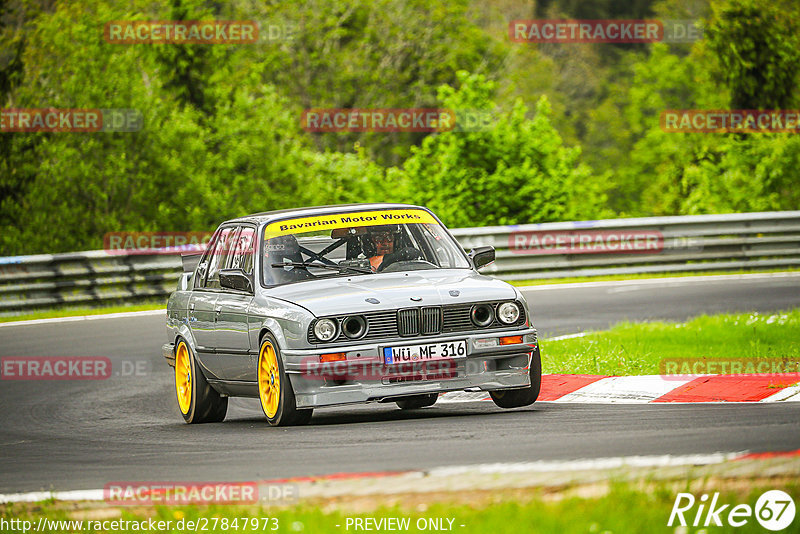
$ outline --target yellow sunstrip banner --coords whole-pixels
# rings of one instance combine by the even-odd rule
[[[392,209],[382,210],[331,214],[277,221],[266,226],[264,232],[265,239],[291,234],[297,234],[310,231],[332,229],[369,226],[387,224],[418,224],[423,223],[438,224],[437,220],[428,212],[420,209]]]

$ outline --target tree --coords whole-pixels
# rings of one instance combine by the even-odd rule
[[[731,106],[735,109],[778,109],[792,107],[796,101],[796,93],[800,68],[800,40],[798,36],[800,11],[796,3],[776,6],[774,2],[762,0],[726,0],[714,6],[714,14],[706,32],[709,45],[718,57],[720,68],[731,92]]]
[[[427,137],[397,173],[406,178],[413,199],[435,210],[450,226],[474,226],[552,221],[594,217],[598,215],[605,200],[599,180],[593,179],[591,170],[579,161],[580,151],[579,147],[567,148],[549,121],[549,107],[546,97],[538,102],[536,116],[530,121],[526,116],[527,108],[518,100],[510,112],[499,114],[492,125],[484,131],[462,131],[458,128]],[[459,72],[460,89],[444,85],[439,88],[440,107],[456,111],[469,110],[494,113],[494,104],[491,100],[494,84],[481,75]]]
[[[271,8],[252,6],[266,22],[294,27],[290,37],[253,48],[252,60],[260,65],[265,81],[279,87],[282,93],[304,108],[426,108],[435,105],[437,87],[442,84],[456,84],[456,70],[463,69],[483,73],[496,72],[507,51],[508,44],[492,39],[469,19],[470,1],[432,2],[428,0],[350,0],[339,2],[312,0],[308,2],[283,2]],[[372,159],[384,165],[396,165],[410,155],[410,146],[421,142],[426,134],[409,132],[379,133],[315,133],[312,138],[318,150],[350,151],[357,141]]]

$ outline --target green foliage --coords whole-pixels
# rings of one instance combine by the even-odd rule
[[[4,108],[120,108],[141,110],[144,128],[133,133],[0,133],[0,255],[100,248],[105,232],[208,230],[227,217],[294,206],[367,201],[407,201],[430,205],[450,227],[641,215],[787,209],[800,206],[800,140],[792,134],[678,134],[661,131],[658,118],[664,109],[794,106],[798,101],[798,8],[791,0],[767,1],[643,0],[627,7],[608,2],[587,6],[569,0],[554,0],[529,7],[510,2],[404,0],[215,3],[204,0],[98,0],[46,3],[10,0],[0,3],[0,105]],[[508,42],[508,20],[533,17],[538,16],[695,18],[708,16],[706,38],[690,45],[531,45]],[[487,111],[495,118],[485,130],[427,133],[307,133],[299,126],[303,108],[368,108],[436,107]],[[169,20],[173,19],[255,20],[262,24],[262,40],[246,45],[109,44],[103,40],[103,24],[113,20]],[[270,39],[270,29],[279,28],[278,40]]]
[[[796,103],[795,95],[800,69],[800,45],[798,17],[800,10],[797,6],[778,6],[760,0],[726,0],[718,5],[712,21],[707,30],[709,45],[717,55],[726,81],[731,90],[731,106],[736,109],[778,109],[790,107]]]
[[[427,137],[404,164],[403,170],[415,201],[428,206],[452,226],[471,226],[513,224],[531,221],[548,221],[593,217],[599,212],[604,200],[598,181],[593,179],[589,167],[579,163],[580,148],[566,148],[549,119],[550,109],[545,97],[537,105],[537,113],[532,121],[526,117],[527,107],[519,100],[509,113],[498,113],[493,125],[485,131],[460,131],[456,129]],[[440,107],[458,112],[462,110],[493,111],[495,106],[491,99],[494,84],[480,75],[459,72],[460,89],[444,85],[439,90]]]
[[[357,147],[357,151],[353,153],[328,152],[322,153],[310,150],[304,152],[304,162],[306,167],[303,191],[299,192],[301,200],[296,204],[313,206],[318,205],[354,203],[367,201],[388,202],[395,202],[404,196],[395,185],[387,188],[380,187],[383,180],[383,168],[378,165],[367,157],[363,148]]]
[[[304,3],[284,2],[263,12],[263,20],[279,24],[289,24],[295,28],[294,37],[275,46],[265,46],[260,49],[261,56],[253,59],[263,65],[264,77],[304,107],[367,108],[426,108],[435,105],[437,86],[456,83],[455,71],[462,69],[477,72],[496,72],[509,47],[488,39],[484,31],[469,20],[470,0],[435,2],[424,0],[350,0],[343,2],[313,0]],[[349,151],[357,141],[370,157],[383,164],[398,164],[408,155],[410,146],[421,141],[425,134],[413,133],[340,133],[316,135],[313,140],[320,150]]]
[[[687,58],[682,58],[661,44],[653,46],[648,58],[635,64],[633,83],[627,93],[628,102],[621,105],[630,128],[632,144],[627,164],[621,168],[616,177],[615,189],[611,192],[612,206],[619,212],[634,215],[666,215],[741,212],[796,209],[799,204],[797,162],[800,157],[800,140],[795,134],[781,133],[726,134],[664,132],[659,125],[660,111],[680,109],[717,109],[734,108],[732,90],[720,85],[708,74],[718,68],[718,59],[711,47],[697,45]]]

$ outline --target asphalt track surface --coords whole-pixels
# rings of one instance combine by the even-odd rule
[[[139,374],[97,381],[0,381],[0,493],[45,490],[97,489],[112,481],[214,481],[259,480],[347,472],[410,470],[452,465],[663,454],[792,450],[800,448],[800,404],[588,405],[537,403],[529,408],[506,411],[487,403],[443,404],[414,412],[401,412],[392,403],[318,410],[308,427],[269,428],[257,400],[233,399],[225,423],[185,426],[177,409],[171,371],[159,353],[165,338],[164,321],[158,314],[138,317],[0,327],[0,356],[108,356],[117,373],[139,361]],[[724,280],[685,279],[677,282],[638,282],[601,286],[525,290],[542,337],[603,328],[622,320],[684,319],[701,314],[732,311],[778,311],[800,306],[800,273],[791,276]]]

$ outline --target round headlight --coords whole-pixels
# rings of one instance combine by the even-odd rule
[[[519,319],[520,315],[520,311],[519,307],[516,303],[512,302],[508,302],[501,304],[498,308],[498,317],[501,322],[509,325],[515,323]]]
[[[322,341],[330,341],[335,338],[337,331],[336,323],[330,319],[320,319],[315,323],[314,330],[315,336]]]
[[[488,304],[479,304],[472,307],[471,312],[471,318],[473,323],[477,326],[482,327],[486,327],[492,324],[494,320],[494,312],[492,306]]]
[[[361,316],[347,316],[342,323],[342,329],[345,336],[351,339],[358,339],[364,336],[367,330],[367,324],[365,319]]]

